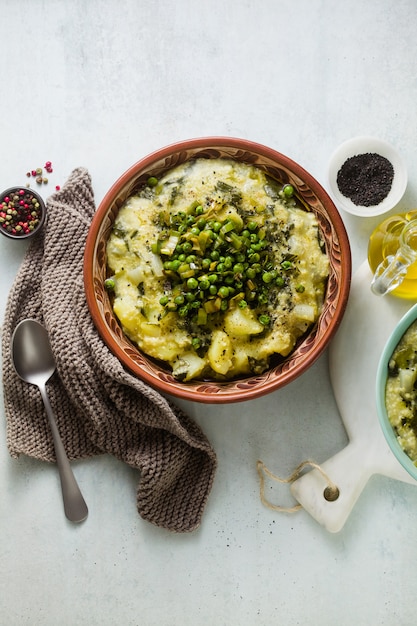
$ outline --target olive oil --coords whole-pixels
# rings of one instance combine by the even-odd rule
[[[417,209],[408,212],[389,217],[376,227],[370,237],[368,248],[368,261],[372,272],[374,273],[380,263],[389,256],[395,255],[399,247],[399,238],[405,226],[412,220],[417,220]],[[393,295],[401,298],[417,300],[417,261],[408,267],[407,273],[402,283],[390,293]],[[417,227],[416,231],[411,234],[407,241],[408,246],[417,252]]]

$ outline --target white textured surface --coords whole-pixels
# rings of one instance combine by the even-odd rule
[[[379,137],[398,147],[408,166],[409,184],[401,208],[416,207],[417,83],[417,9],[415,0],[343,0],[250,0],[212,1],[76,0],[0,0],[1,153],[0,188],[26,183],[25,171],[51,160],[56,168],[43,192],[46,196],[80,164],[90,168],[97,200],[129,165],[153,150],[179,139],[216,134],[239,136],[265,143],[296,160],[326,185],[328,160],[336,147],[350,137],[364,134]],[[331,535],[304,510],[293,515],[273,513],[260,504],[256,460],[260,457],[272,471],[285,477],[306,457],[322,463],[346,447],[348,440],[333,396],[326,353],[307,373],[284,389],[251,403],[225,407],[185,406],[204,428],[219,456],[219,470],[200,530],[188,536],[171,535],[140,520],[135,511],[136,473],[107,456],[74,466],[91,512],[85,525],[71,526],[63,516],[56,468],[27,459],[11,460],[6,450],[4,416],[0,415],[0,623],[9,626],[101,625],[148,626],[308,624],[314,626],[410,625],[415,622],[417,577],[415,563],[417,496],[416,486],[380,476],[370,479],[341,532]],[[342,214],[351,238],[354,270],[364,261],[369,234],[379,220]],[[7,294],[25,247],[2,239],[0,243],[1,282],[0,303],[2,316]],[[268,484],[267,494],[275,503],[292,504],[288,489]],[[372,319],[358,320],[372,331]]]

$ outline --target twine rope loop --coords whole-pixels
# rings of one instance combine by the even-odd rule
[[[278,477],[269,470],[261,460],[257,460],[257,467],[260,483],[260,498],[263,505],[272,510],[280,512],[293,513],[303,508],[301,504],[297,504],[291,507],[287,507],[271,503],[265,496],[265,475],[273,480],[282,484],[290,484],[294,482],[299,478],[306,467],[311,467],[319,471],[327,483],[327,485],[323,493],[323,497],[328,501],[335,501],[339,496],[339,490],[337,486],[329,477],[319,465],[313,461],[307,460],[300,463],[294,470],[289,477],[285,478]]]

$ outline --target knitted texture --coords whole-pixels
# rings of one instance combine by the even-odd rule
[[[100,338],[91,319],[85,297],[83,279],[83,259],[86,236],[95,208],[90,176],[85,168],[75,169],[61,191],[55,193],[47,202],[47,221],[43,230],[29,246],[8,297],[2,335],[3,376],[7,442],[10,455],[15,458],[22,454],[46,461],[55,461],[53,442],[39,390],[34,386],[23,382],[17,375],[11,361],[11,339],[14,328],[23,318],[32,318],[42,323],[47,329],[58,369],[48,383],[47,390],[67,455],[71,461],[107,452],[141,471],[137,491],[137,510],[143,518],[161,527],[178,532],[191,531],[198,527],[213,481],[216,468],[216,456],[207,439],[197,424],[163,396],[126,371]]]

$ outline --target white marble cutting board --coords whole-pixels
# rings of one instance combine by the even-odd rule
[[[324,498],[323,492],[327,484],[320,472],[315,469],[301,476],[291,487],[292,494],[311,515],[330,532],[337,532],[341,530],[369,478],[375,473],[417,485],[416,481],[402,468],[386,442],[377,417],[375,395],[375,381],[379,359],[385,344],[396,324],[415,302],[390,296],[382,297],[375,296],[370,289],[372,275],[367,262],[364,262],[353,278],[348,305],[340,327],[329,348],[329,364],[331,381],[336,401],[350,442],[345,448],[320,466],[329,477],[339,488],[340,494],[337,500],[330,502]]]

